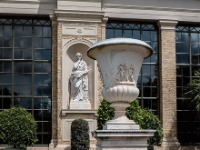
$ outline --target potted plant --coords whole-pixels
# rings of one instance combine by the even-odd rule
[[[37,139],[36,133],[37,125],[32,115],[27,111],[23,108],[17,107],[16,107],[0,112],[0,139],[9,145],[13,146],[13,148],[22,148],[29,145],[34,145],[32,144],[36,143]]]

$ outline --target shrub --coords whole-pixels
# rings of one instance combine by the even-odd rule
[[[160,120],[159,120],[157,116],[153,114],[154,113],[150,110],[145,110],[140,107],[139,102],[140,101],[136,100],[130,103],[130,108],[129,106],[126,110],[127,117],[131,120],[133,120],[138,124],[139,124],[141,129],[147,129],[156,130],[156,131],[153,137],[152,137],[148,140],[148,144],[151,145],[161,145],[162,143],[163,135],[163,131]]]
[[[81,119],[77,119],[73,121],[71,127],[71,150],[89,150],[90,146],[89,128],[88,122],[85,120]]]
[[[187,86],[185,89],[184,97],[187,99],[185,99],[188,103],[186,104],[188,104],[195,108],[198,113],[200,113],[200,72],[198,71],[194,71],[194,77],[191,81]]]
[[[114,117],[115,113],[114,114],[115,109],[114,108],[110,106],[110,103],[103,99],[101,102],[99,107],[97,111],[97,128],[99,129],[103,129],[103,125],[109,120],[110,120]]]
[[[151,129],[156,130],[154,136],[149,139],[148,142],[149,145],[161,145],[163,136],[163,132],[162,128],[161,123],[157,116],[153,114],[154,113],[150,110],[145,110],[140,107],[139,102],[138,100],[134,100],[134,101],[130,103],[130,108],[129,106],[126,110],[126,114],[127,116],[130,120],[134,120],[137,124],[139,124],[141,129]],[[106,100],[103,100],[101,103],[97,112],[98,115],[97,118],[98,129],[103,129],[103,125],[107,122],[105,121],[111,120],[114,116],[114,108],[110,106],[110,102],[109,104]]]
[[[17,107],[7,110],[3,110],[5,111],[0,112],[0,139],[1,139],[9,145],[15,146],[14,147],[14,148],[22,146],[33,145],[37,140],[36,133],[37,125],[32,115],[23,108]]]

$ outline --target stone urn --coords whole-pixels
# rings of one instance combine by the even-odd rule
[[[115,116],[112,120],[107,122],[107,125],[104,129],[119,129],[118,125],[115,126],[113,123],[117,123],[124,124],[123,129],[139,129],[138,125],[133,126],[133,122],[128,119],[125,114],[125,108],[129,107],[129,103],[136,99],[139,94],[139,91],[136,85],[138,77],[143,61],[143,59],[151,55],[153,51],[151,47],[146,43],[140,40],[133,39],[127,38],[115,38],[111,39],[108,39],[97,43],[92,46],[88,49],[87,55],[91,58],[97,60],[101,78],[103,85],[102,94],[104,99],[111,103],[111,106],[115,108]],[[108,124],[110,122],[110,127]]]

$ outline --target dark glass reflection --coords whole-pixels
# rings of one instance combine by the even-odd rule
[[[15,48],[14,51],[14,59],[23,59],[23,49],[19,49]]]
[[[3,81],[4,84],[10,84],[11,86],[12,82],[12,74],[4,74]]]
[[[51,51],[49,50],[43,50],[43,59],[46,60],[51,60]]]
[[[150,71],[151,73],[150,69],[150,65],[143,65],[142,67],[142,71],[143,75],[150,75]]]
[[[3,109],[10,109],[12,105],[11,102],[11,98],[0,98],[2,100],[3,104]]]
[[[4,37],[4,41],[3,39],[4,43],[4,47],[12,47],[12,37]]]
[[[4,36],[12,36],[12,26],[10,25],[5,25],[4,28]]]
[[[22,52],[24,52],[24,59],[32,59],[32,50],[30,49],[26,49]]]
[[[32,48],[32,38],[30,37],[24,37],[24,48]]]
[[[185,43],[189,42],[189,33],[182,33],[182,42],[187,42]]]
[[[34,48],[42,48],[43,47],[42,44],[43,38],[34,38]]]
[[[190,36],[190,42],[194,43],[192,42],[198,42],[198,34],[196,33],[191,33]]]
[[[122,37],[122,30],[119,30],[115,29],[115,37]]]
[[[176,32],[176,42],[181,42],[181,32]]]
[[[51,27],[43,27],[43,37],[51,37]]]
[[[4,54],[3,59],[11,59],[12,57],[12,48],[4,48]],[[0,50],[1,51],[1,48]],[[1,53],[2,52],[0,52],[0,53]]]
[[[40,26],[35,26],[34,29],[34,36],[37,37],[42,37],[42,27]]]
[[[133,38],[138,39],[140,39],[140,31],[134,30],[133,31]]]
[[[14,36],[23,36],[23,26],[15,26],[14,32]]]
[[[0,36],[0,47],[4,47],[4,43],[3,40],[4,42],[3,37]]]
[[[142,31],[142,40],[145,41],[150,41],[151,35],[150,36],[150,31]]]
[[[32,26],[24,26],[24,36],[32,36]]]
[[[15,105],[28,109],[32,109],[32,99],[30,98],[16,98],[15,101],[16,104],[14,105],[17,106]]]
[[[52,46],[51,42],[51,38],[43,38],[43,47],[47,49],[51,49],[51,44]]]
[[[132,30],[124,30],[124,37],[128,38],[132,38]]]

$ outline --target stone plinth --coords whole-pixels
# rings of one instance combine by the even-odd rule
[[[154,135],[155,130],[97,130],[92,132],[93,138],[94,136],[97,140],[97,150],[147,150],[147,140]]]
[[[73,110],[82,109],[87,110],[91,109],[91,105],[90,101],[70,101],[70,109],[75,109]]]

